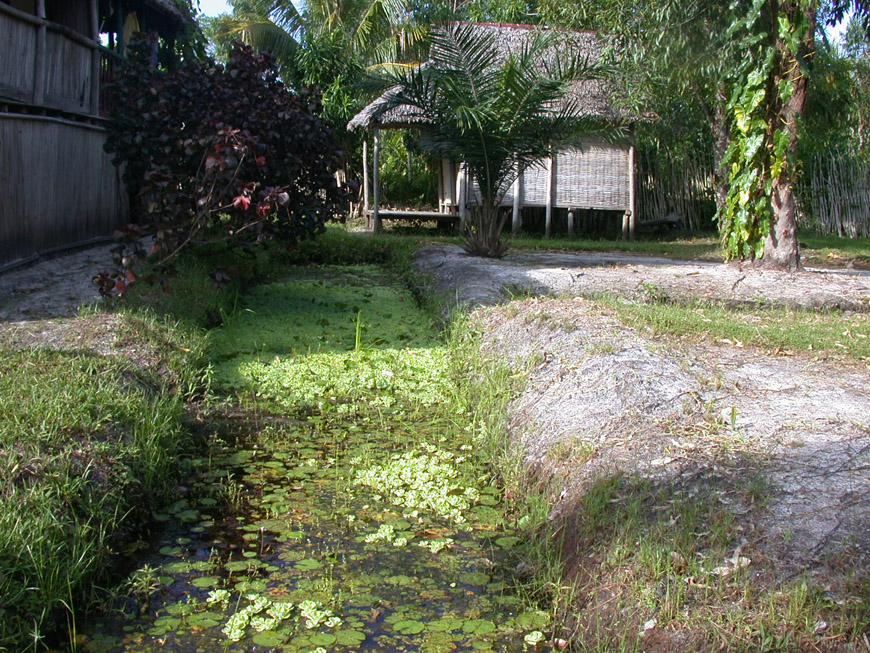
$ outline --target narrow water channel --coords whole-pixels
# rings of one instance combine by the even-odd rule
[[[512,577],[523,545],[502,509],[500,491],[494,484],[466,415],[453,407],[448,353],[429,321],[405,289],[376,267],[306,269],[285,282],[262,286],[249,295],[213,339],[214,383],[228,398],[204,429],[209,435],[205,452],[189,461],[177,503],[155,518],[166,523],[163,537],[141,559],[116,610],[108,612],[79,639],[87,651],[406,651],[527,650],[547,637],[548,614],[531,608]]]

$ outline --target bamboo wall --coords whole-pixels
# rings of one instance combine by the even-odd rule
[[[551,168],[544,164],[533,166],[524,172],[520,185],[520,207],[545,207],[548,203],[548,192],[552,193],[552,207],[626,211],[630,206],[629,146],[612,145],[596,139],[587,139],[580,148],[567,148],[558,152]],[[469,204],[480,203],[480,193],[476,186],[469,190]],[[512,206],[514,202],[514,187],[504,194],[503,205]],[[459,193],[447,187],[441,201],[446,199],[449,205]]]
[[[0,4],[0,39],[4,54],[0,58],[0,96],[19,102],[75,113],[96,114],[98,110],[99,83],[93,83],[98,80],[100,63],[97,43],[67,27],[16,11],[8,6]]]
[[[4,195],[0,205],[0,268],[12,263],[25,260],[40,252],[110,235],[116,227],[127,220],[127,197],[120,179],[119,172],[111,162],[111,157],[102,150],[106,134],[102,128],[55,118],[14,114],[0,114],[0,187]]]

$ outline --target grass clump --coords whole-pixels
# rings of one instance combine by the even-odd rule
[[[684,650],[775,651],[838,650],[866,629],[870,615],[864,603],[842,606],[800,577],[783,581],[777,580],[746,538],[749,523],[761,516],[763,507],[744,507],[739,524],[733,508],[748,489],[738,473],[731,478],[725,475],[706,484],[693,486],[625,475],[604,476],[587,488],[571,515],[553,526],[562,534],[562,555],[569,565],[565,572],[578,580],[571,620],[578,651]]]
[[[44,646],[65,625],[74,639],[76,616],[98,596],[97,586],[110,577],[120,551],[150,525],[152,511],[169,498],[177,481],[178,457],[189,441],[185,420],[187,402],[207,392],[209,376],[205,333],[193,324],[200,318],[178,321],[142,308],[142,297],[133,302],[140,308],[119,304],[114,312],[84,311],[78,317],[3,325],[0,336],[0,462],[0,650],[35,650]],[[179,285],[197,286],[189,267]]]
[[[90,599],[93,583],[102,576],[113,548],[146,519],[167,488],[175,465],[174,457],[183,436],[181,399],[169,396],[156,378],[116,359],[83,353],[30,350],[2,352],[6,363],[0,378],[0,596],[0,642],[15,649],[37,647],[46,630],[68,619]]]

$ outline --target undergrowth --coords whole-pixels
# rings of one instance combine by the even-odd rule
[[[507,497],[514,497],[515,516],[526,528],[530,568],[526,590],[535,598],[549,600],[554,623],[562,626],[553,636],[573,642],[573,650],[606,652],[619,651],[727,650],[732,651],[834,651],[861,642],[870,624],[867,587],[847,580],[846,594],[827,594],[817,579],[801,574],[783,580],[755,547],[754,523],[764,517],[769,489],[764,478],[723,461],[682,483],[608,471],[580,487],[567,488],[545,469],[535,474],[522,459],[522,452],[507,431],[508,402],[522,392],[529,371],[519,362],[509,365],[497,352],[481,353],[481,333],[473,317],[455,327],[451,346],[455,355],[459,405],[471,412],[480,444],[503,477]],[[567,448],[559,454],[559,463],[582,465],[588,453]],[[785,311],[775,318],[783,329],[794,316]],[[627,305],[641,320],[645,310],[658,307]],[[741,314],[729,318],[735,322],[746,322]],[[820,321],[834,325],[831,316]]]

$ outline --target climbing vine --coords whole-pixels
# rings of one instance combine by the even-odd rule
[[[734,3],[735,14],[729,32],[731,38],[738,40],[746,53],[729,81],[731,93],[726,107],[732,126],[732,137],[723,162],[729,173],[729,187],[725,205],[718,215],[721,239],[726,260],[760,258],[764,253],[764,242],[775,219],[772,198],[774,181],[784,176],[791,180],[794,173],[794,151],[797,115],[785,110],[795,92],[795,83],[803,74],[804,58],[801,53],[802,40],[812,28],[804,12],[814,0],[797,0],[791,4],[772,0],[753,0],[752,4]]]

